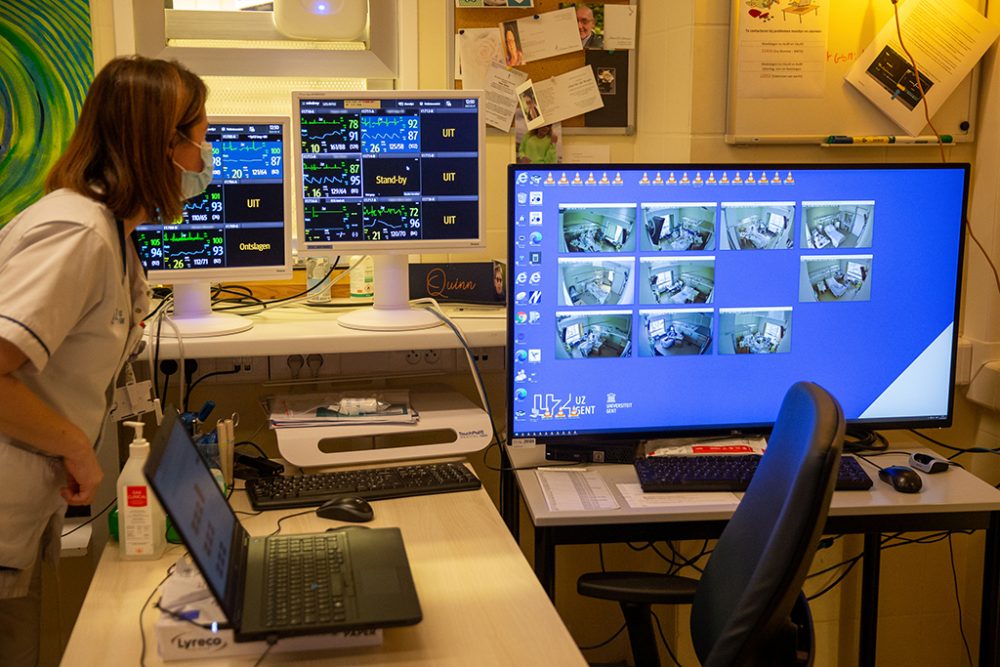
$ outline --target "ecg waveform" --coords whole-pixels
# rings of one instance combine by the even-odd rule
[[[165,268],[172,269],[218,266],[223,265],[224,245],[223,231],[219,229],[213,230],[187,230],[181,229],[177,231],[168,229],[163,231],[162,242],[162,257]]]
[[[184,221],[190,223],[208,223],[215,224],[222,223],[223,205],[223,197],[222,186],[218,184],[210,184],[204,193],[185,202],[183,213]]]
[[[301,119],[301,131],[302,153],[310,153],[358,152],[360,148],[360,122],[357,114],[346,114],[344,115],[322,116],[305,115]]]
[[[362,152],[368,154],[380,154],[411,153],[420,151],[420,120],[415,114],[406,116],[385,116],[363,117],[361,122]]]
[[[310,198],[349,196],[360,196],[362,192],[361,164],[359,159],[346,159],[336,160],[304,158],[302,167],[303,173],[303,196]]]
[[[283,170],[281,142],[237,141],[226,141],[212,151],[217,161],[216,167],[221,171],[221,178],[227,181],[254,181],[268,179],[281,179]]]
[[[422,234],[421,212],[419,204],[400,204],[398,205],[366,205],[363,210],[365,240],[388,240],[419,239]]]
[[[357,204],[349,203],[329,203],[327,204],[306,205],[304,212],[304,222],[306,241],[345,241],[361,239],[362,221],[360,208]]]

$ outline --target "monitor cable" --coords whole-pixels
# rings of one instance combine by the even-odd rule
[[[890,0],[893,6],[896,31],[898,40],[903,51],[909,59],[920,96],[921,104],[927,124],[931,129],[933,135],[939,138],[937,144],[943,164],[948,162],[944,147],[944,143],[940,141],[940,134],[935,127],[930,117],[929,108],[923,88],[920,73],[915,59],[909,51],[903,39],[899,17],[897,0]],[[1000,293],[1000,273],[986,249],[975,234],[967,217],[963,214],[963,221],[967,234],[979,249],[993,274],[998,293]]]

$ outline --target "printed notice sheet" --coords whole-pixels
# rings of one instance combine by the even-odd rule
[[[458,59],[460,78],[463,82],[463,89],[470,90],[484,89],[485,85],[486,74],[491,64],[495,62],[502,64],[504,60],[504,54],[501,45],[499,32],[493,28],[467,28],[456,35],[458,43]]]
[[[900,30],[906,49],[915,61],[920,74],[918,83],[910,58],[899,43],[894,18],[890,20],[860,56],[845,78],[900,127],[912,136],[918,135],[926,124],[921,89],[932,117],[1000,34],[1000,27],[962,0],[909,0],[899,8]]]
[[[494,127],[506,132],[510,129],[518,103],[518,98],[516,92],[517,87],[528,78],[527,74],[518,70],[508,69],[501,65],[495,63],[490,65],[486,72],[485,80],[483,84],[484,96],[483,110],[487,125]]]
[[[824,92],[829,9],[828,0],[805,2],[793,0],[786,4],[766,3],[766,7],[755,2],[737,3],[737,48],[736,95],[742,98],[821,98]],[[784,20],[774,20],[782,13]]]
[[[578,69],[537,82],[527,81],[517,87],[518,100],[530,130],[543,125],[547,125],[603,107],[604,105],[594,74],[592,66],[586,65]]]
[[[524,18],[502,22],[500,26],[501,37],[506,54],[506,63],[510,66],[519,66],[530,62],[563,54],[583,50],[578,29],[575,10],[570,7]]]
[[[603,48],[607,50],[628,49],[635,48],[636,23],[638,7],[633,5],[624,5],[604,4],[604,25]]]
[[[600,473],[583,469],[537,469],[536,474],[548,507],[552,511],[573,511],[615,509],[620,507]]]

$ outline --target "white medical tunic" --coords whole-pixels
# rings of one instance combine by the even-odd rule
[[[137,254],[107,206],[66,189],[51,192],[0,229],[0,336],[21,350],[28,361],[12,374],[50,406],[80,428],[95,445],[108,410],[111,384],[141,336],[141,322],[149,307],[149,292]],[[58,554],[58,532],[66,505],[58,490],[66,483],[61,461],[0,433],[0,568],[0,598],[25,595],[43,534],[48,530],[52,541],[50,553]]]

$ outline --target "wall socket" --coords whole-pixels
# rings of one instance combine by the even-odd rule
[[[193,379],[197,379],[209,373],[216,372],[225,373],[207,378],[204,384],[230,384],[263,382],[268,380],[268,358],[262,357],[239,356],[241,357],[224,357],[216,359],[199,359],[197,372]]]

